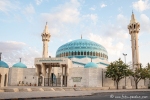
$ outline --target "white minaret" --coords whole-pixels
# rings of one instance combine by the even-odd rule
[[[138,39],[138,34],[140,30],[140,25],[136,20],[134,15],[132,11],[132,13],[130,23],[128,26],[129,32],[129,33],[131,36],[131,41],[132,55],[132,63],[133,69],[138,68],[140,68],[139,56],[139,52]]]
[[[46,21],[46,25],[44,30],[42,34],[41,33],[43,44],[43,56],[41,57],[45,58],[48,58],[48,43],[50,39],[50,35],[51,36],[49,32],[47,23]]]

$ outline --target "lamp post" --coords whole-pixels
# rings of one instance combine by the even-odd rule
[[[1,60],[1,56],[2,52],[0,52],[0,62]]]
[[[125,61],[125,65],[126,63],[126,56],[128,55],[123,53],[123,54]],[[126,85],[126,75],[125,77],[125,87]]]

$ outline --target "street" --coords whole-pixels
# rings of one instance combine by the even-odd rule
[[[61,97],[51,98],[41,99],[43,98],[39,99],[36,99],[37,100],[150,100],[150,92],[144,92],[139,91],[135,92],[109,92],[97,93],[91,96],[87,96],[73,97]],[[34,100],[34,99],[30,99],[30,100]]]

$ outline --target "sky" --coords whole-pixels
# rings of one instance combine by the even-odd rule
[[[150,60],[150,52],[149,54],[150,46],[150,39],[149,41],[150,33],[150,0],[0,0],[0,52],[2,52],[2,61],[5,61],[11,68],[15,63],[19,62],[19,58],[22,58],[22,63],[26,64],[28,68],[34,68],[34,58],[42,57],[42,40],[41,33],[43,32],[46,22],[48,22],[49,31],[51,35],[49,46],[49,56],[55,57],[56,52],[59,47],[64,44],[68,42],[73,40],[80,39],[82,33],[82,38],[94,41],[104,46],[108,52],[108,61],[111,62],[119,59],[120,58],[125,61],[123,53],[127,54],[126,59],[126,64],[131,64],[132,62],[131,42],[131,38],[127,27],[130,22],[132,10],[137,20],[140,24],[139,41],[139,53],[140,61],[145,67]]]

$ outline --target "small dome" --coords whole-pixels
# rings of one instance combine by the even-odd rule
[[[95,63],[91,62],[89,63],[88,63],[83,67],[86,68],[97,68],[99,66]]]
[[[2,61],[0,61],[0,68],[9,68],[8,64]]]
[[[28,67],[24,64],[20,62],[19,62],[15,64],[11,67],[16,68],[26,68]]]

